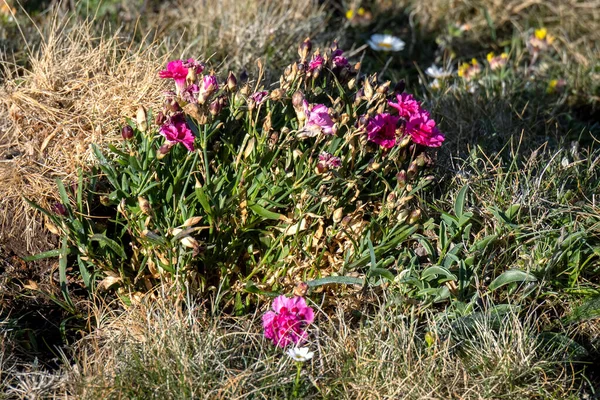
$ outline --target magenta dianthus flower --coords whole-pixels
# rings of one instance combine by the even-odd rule
[[[392,148],[396,143],[396,127],[400,117],[393,116],[387,113],[377,115],[368,122],[367,128],[368,140],[375,143],[384,148]]]
[[[174,115],[164,124],[159,129],[160,134],[165,137],[167,141],[171,144],[181,143],[190,151],[194,151],[194,135],[187,125],[185,117],[180,113]]]
[[[420,114],[416,114],[410,117],[405,126],[405,133],[410,135],[413,142],[430,147],[440,147],[445,139],[445,137],[438,129],[434,120],[430,118],[429,112],[421,112]]]
[[[329,114],[328,107],[322,104],[313,105],[310,109],[308,102],[304,101],[303,105],[306,118],[305,132],[307,136],[312,137],[317,135],[321,132],[327,135],[334,135],[336,131],[335,125]]]
[[[286,298],[283,294],[274,299],[272,306],[273,310],[265,313],[262,318],[265,337],[270,340],[277,346],[284,348],[291,344],[298,345],[305,341],[307,336],[306,327],[314,321],[314,312],[306,303],[305,299],[301,297]]]
[[[168,63],[166,69],[159,72],[159,78],[166,79],[170,78],[174,80],[179,92],[184,91],[186,84],[186,78],[188,73],[188,69],[183,65],[183,60],[175,60]]]
[[[409,119],[413,115],[419,114],[423,111],[419,102],[410,94],[404,93],[397,95],[397,103],[391,102],[393,101],[388,101],[389,106],[395,108],[398,112],[399,116],[405,119]]]
[[[189,103],[196,103],[198,98],[198,95],[200,91],[200,89],[197,84],[192,84],[185,88],[182,93],[181,96],[183,100]]]

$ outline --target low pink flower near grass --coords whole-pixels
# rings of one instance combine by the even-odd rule
[[[445,139],[445,137],[436,126],[436,123],[430,116],[428,112],[424,111],[419,114],[416,114],[410,117],[405,126],[405,133],[410,135],[413,142],[429,147],[440,147]]]
[[[174,80],[179,92],[183,91],[186,86],[186,78],[188,74],[188,68],[185,67],[182,60],[175,60],[168,63],[166,69],[159,72],[159,77],[163,79],[168,79],[170,78]]]
[[[410,94],[403,93],[397,95],[397,103],[391,102],[393,101],[388,101],[389,106],[397,110],[399,116],[405,119],[409,119],[413,115],[417,114],[423,111],[419,102]]]
[[[306,303],[304,297],[295,297],[291,298],[281,295],[274,299],[271,310],[265,313],[262,318],[265,337],[270,340],[278,347],[284,348],[291,344],[298,345],[304,342],[307,337],[306,327],[314,321],[314,311]]]
[[[305,126],[306,136],[312,137],[317,135],[322,132],[326,135],[334,135],[336,131],[335,125],[331,117],[330,118],[328,107],[322,104],[315,104],[310,109],[308,102],[304,101],[303,106],[307,121]]]
[[[165,137],[168,142],[173,145],[177,143],[181,143],[190,151],[194,151],[194,135],[187,125],[185,117],[180,113],[174,115],[164,124],[159,129],[160,134]]]
[[[377,115],[368,122],[367,127],[368,140],[375,143],[384,148],[392,148],[396,143],[396,126],[400,118],[387,113]]]

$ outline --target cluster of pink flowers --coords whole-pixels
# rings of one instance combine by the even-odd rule
[[[401,119],[403,123],[402,135],[410,135],[412,142],[429,147],[440,147],[445,138],[436,126],[436,122],[432,119],[428,111],[422,108],[421,104],[410,94],[403,93],[397,95],[397,102],[389,101],[388,105],[399,113],[397,117],[387,113],[379,114],[369,120],[367,127],[368,140],[377,144],[384,148],[391,148],[395,146],[397,140],[396,133],[398,123]]]
[[[291,344],[298,345],[304,342],[307,337],[306,327],[314,321],[314,312],[306,303],[304,297],[298,297],[288,298],[282,295],[274,299],[272,306],[272,310],[264,314],[262,318],[265,337],[270,340],[277,346],[284,348]]]

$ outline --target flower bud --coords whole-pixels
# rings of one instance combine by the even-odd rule
[[[155,122],[157,126],[163,125],[166,119],[166,118],[163,112],[161,111],[159,111],[156,116],[155,118]]]
[[[232,92],[236,90],[237,86],[237,79],[234,74],[230,71],[227,80],[227,84],[228,90]]]
[[[293,290],[293,294],[296,296],[300,297],[304,297],[307,293],[309,288],[308,284],[304,282],[298,282]]]
[[[404,78],[395,85],[394,90],[394,94],[400,94],[404,92],[406,85]]]
[[[58,203],[58,202],[54,204],[52,208],[55,213],[59,215],[63,216],[67,215],[67,210],[65,206],[61,203]]]
[[[196,82],[197,76],[196,69],[194,68],[188,68],[188,73],[186,77],[186,82],[188,86],[193,84]]]
[[[368,78],[366,78],[364,82],[363,88],[364,90],[364,95],[367,100],[371,100],[373,98],[374,92],[373,88]]]
[[[150,204],[148,200],[142,197],[138,197],[138,204],[143,214],[149,215],[151,211],[151,209]]]
[[[222,108],[222,103],[218,100],[220,99],[217,99],[212,102],[211,103],[209,107],[209,111],[211,115],[216,116],[221,112]]]
[[[185,236],[180,241],[182,245],[188,248],[197,249],[199,248],[199,245],[195,238],[189,236]]]
[[[129,140],[133,138],[134,134],[134,132],[131,126],[127,125],[124,125],[121,132],[123,140]]]
[[[109,206],[111,202],[108,196],[102,195],[99,199],[101,204],[104,206]]]
[[[280,100],[285,96],[285,92],[283,89],[279,88],[274,90],[273,90],[270,95],[271,100],[275,101],[279,101]]]
[[[404,222],[408,216],[409,214],[408,210],[404,209],[398,213],[397,218],[398,222]]]
[[[181,108],[175,99],[167,99],[165,102],[164,106],[166,111],[169,111],[174,113],[179,111],[182,109]]]
[[[399,148],[405,148],[411,141],[411,136],[407,135],[405,136],[404,136],[399,145]]]
[[[147,116],[145,108],[143,106],[139,106],[136,113],[136,123],[138,128],[141,132],[145,132],[146,131],[148,127],[147,120]]]
[[[407,171],[407,176],[409,179],[413,179],[416,175],[418,173],[418,169],[417,165],[415,161],[413,161],[409,166],[408,170]]]
[[[356,78],[353,78],[348,81],[347,85],[350,90],[353,90],[355,86],[356,82]]]
[[[421,216],[421,210],[417,209],[418,210],[414,210],[410,213],[408,221],[409,224],[414,224],[418,222],[420,220]]]
[[[196,217],[191,217],[187,219],[186,220],[183,224],[183,226],[188,227],[196,225],[202,220],[202,217],[198,216],[194,216]]]
[[[406,184],[407,179],[407,175],[405,170],[401,170],[396,176],[398,183],[398,184],[400,187],[404,187]]]
[[[391,84],[391,81],[387,81],[381,85],[379,85],[376,91],[381,94],[386,94]]]
[[[299,47],[298,49],[298,53],[302,62],[306,61],[308,55],[312,49],[312,44],[310,40],[311,39],[307,37]]]
[[[300,91],[296,91],[292,96],[292,103],[295,109],[301,109],[303,108],[304,96],[302,92]]]
[[[160,146],[160,147],[158,150],[157,158],[160,159],[164,158],[170,151],[173,146],[173,144],[169,142],[167,142]]]
[[[342,220],[343,216],[343,208],[341,207],[335,210],[333,214],[333,220],[335,223],[339,223]]]

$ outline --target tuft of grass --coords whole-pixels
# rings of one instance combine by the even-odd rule
[[[300,398],[404,398],[408,399],[443,398],[479,399],[520,398],[574,398],[578,386],[574,383],[573,360],[565,356],[565,347],[544,346],[539,339],[540,328],[532,318],[518,318],[516,313],[498,314],[483,311],[477,319],[452,320],[425,314],[420,318],[393,305],[389,303],[381,304],[371,312],[359,313],[360,318],[352,318],[339,307],[335,313],[319,312],[317,323],[312,328],[309,346],[315,353],[314,359],[302,368]],[[183,307],[160,299],[147,300],[113,318],[80,343],[77,357],[79,375],[73,375],[68,387],[81,398],[290,398],[296,367],[283,352],[273,348],[263,339],[258,314],[237,318],[211,316],[203,306],[187,303]]]

